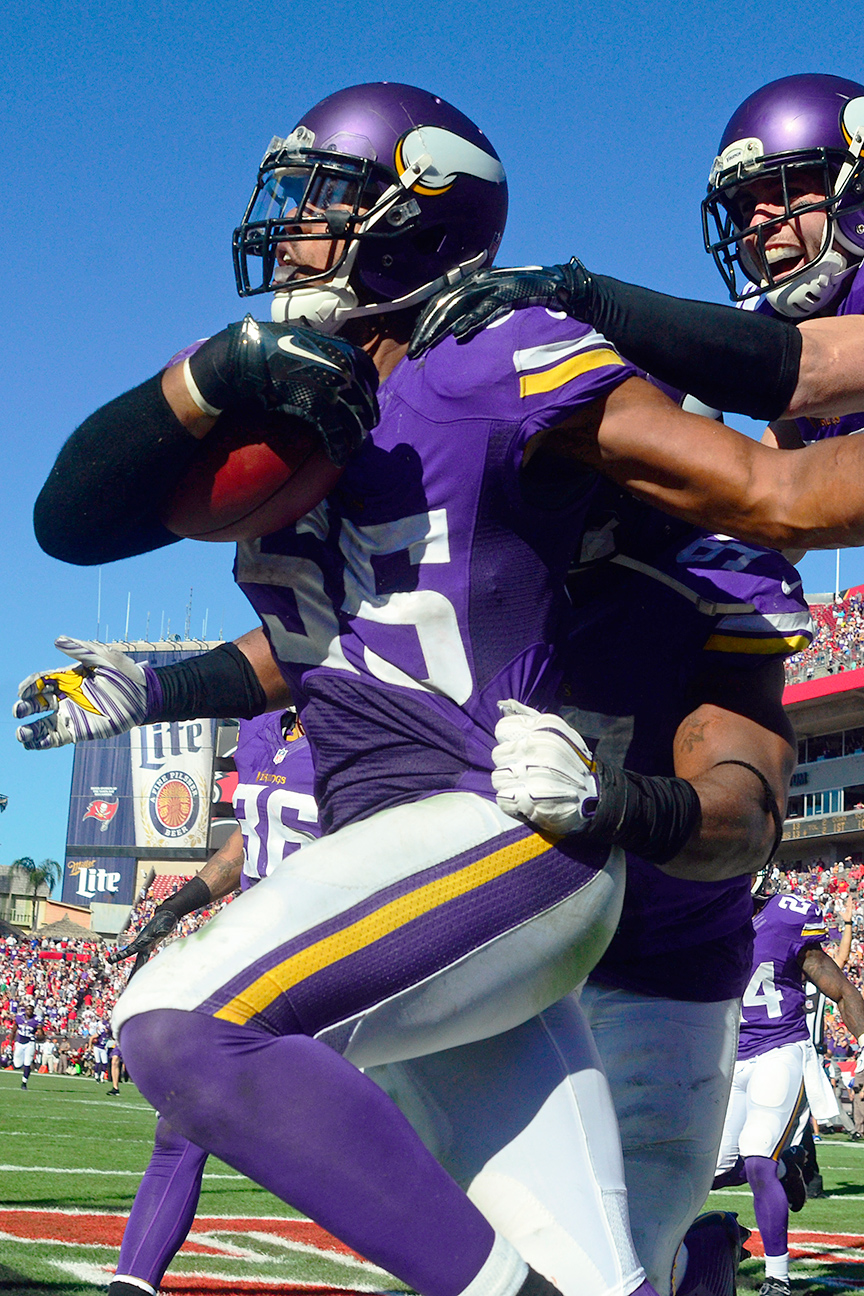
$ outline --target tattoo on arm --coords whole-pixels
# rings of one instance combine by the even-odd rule
[[[709,721],[697,721],[689,717],[682,722],[676,737],[676,744],[680,744],[681,748],[688,753],[693,751],[696,745],[705,741],[705,731]]]

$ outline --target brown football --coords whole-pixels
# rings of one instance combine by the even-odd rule
[[[296,521],[320,502],[333,487],[343,472],[328,459],[319,439],[303,421],[276,413],[244,419],[224,413],[205,438],[162,513],[162,521],[175,535],[206,541],[242,541],[266,536]]]

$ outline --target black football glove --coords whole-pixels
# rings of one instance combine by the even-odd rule
[[[256,321],[250,315],[213,336],[189,358],[188,365],[204,411],[216,415],[224,411],[247,414],[276,411],[302,419],[320,435],[328,457],[338,466],[342,466],[380,419],[376,396],[378,377],[374,364],[366,353],[342,339],[330,337],[296,325]]]
[[[574,258],[567,264],[548,267],[529,267],[480,270],[433,299],[421,314],[413,333],[408,352],[409,358],[416,358],[451,334],[460,342],[466,342],[493,322],[514,309],[536,306],[562,310],[574,318],[589,322],[593,292],[591,276],[580,262]]]
[[[153,917],[142,929],[134,940],[128,945],[108,955],[108,962],[115,964],[133,956],[137,956],[131,975],[135,974],[148,960],[156,944],[172,932],[180,920],[178,916],[169,909],[161,907],[155,912]]]

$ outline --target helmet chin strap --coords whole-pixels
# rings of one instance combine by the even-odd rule
[[[821,257],[805,272],[798,276],[791,277],[788,283],[784,282],[765,293],[766,300],[779,314],[794,320],[808,317],[828,306],[837,295],[848,273],[858,266],[850,266],[844,253],[834,247],[833,239]]]

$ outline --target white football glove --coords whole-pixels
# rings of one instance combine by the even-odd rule
[[[44,750],[86,740],[110,737],[127,731],[142,722],[147,712],[148,700],[147,678],[144,668],[119,651],[91,641],[82,641],[62,636],[55,640],[55,646],[78,663],[73,667],[30,675],[19,685],[19,700],[13,707],[13,716],[18,720],[41,713],[51,713],[17,729],[16,737],[29,750]]]
[[[498,744],[492,751],[495,767],[491,776],[498,806],[507,813],[557,835],[583,831],[590,823],[599,795],[593,756],[578,732],[556,715],[541,713],[512,699],[498,702],[504,717],[496,724],[495,734]]]

